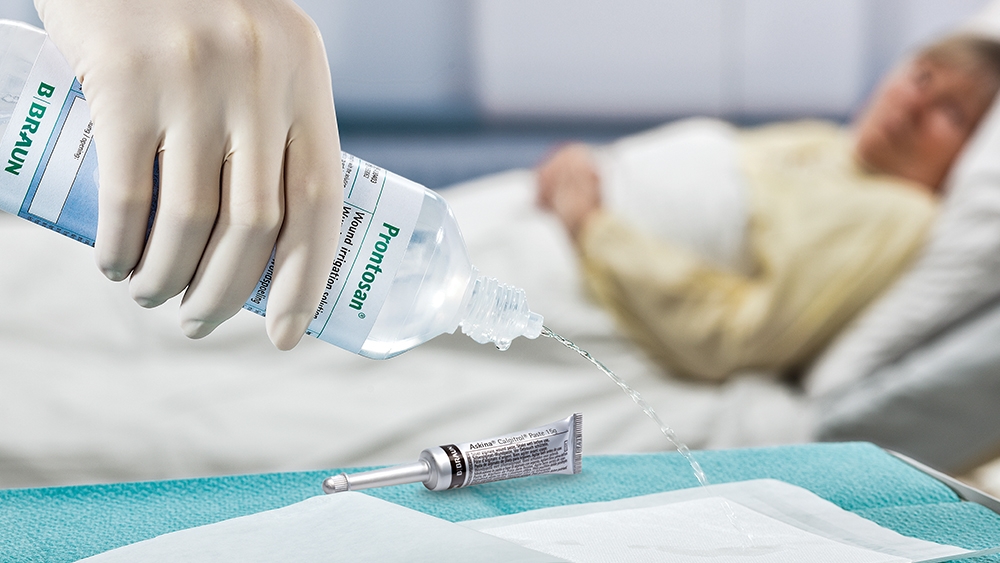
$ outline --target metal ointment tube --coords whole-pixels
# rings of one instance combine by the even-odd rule
[[[410,483],[422,482],[426,488],[437,491],[502,480],[544,474],[577,474],[581,472],[582,450],[582,413],[576,413],[566,418],[541,427],[476,442],[438,446],[423,450],[417,462],[359,473],[344,473],[326,478],[321,485],[326,494]]]

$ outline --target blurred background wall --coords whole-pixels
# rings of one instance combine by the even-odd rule
[[[901,56],[976,12],[987,0],[549,0],[298,0],[324,32],[345,149],[433,187],[504,168],[533,165],[554,142],[575,137],[598,142],[686,115],[712,115],[747,124],[812,115],[848,121],[885,71]],[[0,16],[39,23],[29,0],[1,0]]]
[[[436,119],[479,119],[494,122],[656,121],[683,115],[704,114],[750,119],[819,114],[844,119],[849,117],[880,75],[905,52],[963,20],[985,3],[981,0],[616,0],[423,0],[417,3],[400,0],[299,0],[325,32],[342,120],[414,118]]]

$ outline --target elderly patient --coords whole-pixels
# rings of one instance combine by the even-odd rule
[[[672,373],[717,381],[738,370],[752,369],[787,375],[811,361],[845,325],[902,273],[923,245],[947,173],[1000,87],[1000,44],[959,35],[928,47],[887,76],[852,128],[816,121],[777,124],[743,131],[717,121],[699,120],[677,123],[645,138],[632,139],[631,161],[616,157],[616,147],[593,148],[578,144],[565,146],[538,169],[538,201],[561,220],[578,250],[587,285],[627,332]]]

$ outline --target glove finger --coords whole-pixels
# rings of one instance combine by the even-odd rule
[[[93,116],[100,182],[98,197],[99,210],[95,254],[98,266],[107,277],[115,281],[124,280],[140,260],[145,243],[152,200],[153,184],[153,167],[159,144],[159,130],[153,123],[141,118],[131,119],[126,111],[106,118],[104,113],[94,110]]]
[[[184,290],[192,280],[210,236],[219,211],[221,173],[224,159],[224,140],[205,136],[221,129],[217,127],[206,127],[201,132],[193,123],[187,126],[171,129],[165,137],[160,162],[160,188],[156,216],[143,255],[130,280],[130,291],[134,300],[144,307],[155,307]]]
[[[185,294],[181,307],[181,327],[189,337],[200,338],[207,335],[217,326],[240,310],[254,288],[270,257],[282,222],[284,206],[281,173],[285,136],[260,134],[260,145],[234,140],[235,148],[223,169],[219,212],[217,220],[194,277]],[[245,139],[256,139],[255,135],[247,135]]]
[[[338,244],[341,223],[343,192],[339,139],[331,101],[327,103],[331,110],[328,115],[313,116],[313,120],[303,127],[293,127],[285,161],[285,217],[275,250],[275,271],[268,299],[266,320],[268,336],[278,349],[287,350],[295,346],[312,320],[323,293]]]

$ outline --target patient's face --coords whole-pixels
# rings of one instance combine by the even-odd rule
[[[939,189],[952,163],[990,104],[993,90],[984,78],[966,69],[919,58],[888,76],[856,123],[856,153],[862,163],[880,172],[901,176],[920,183],[935,190]]]

